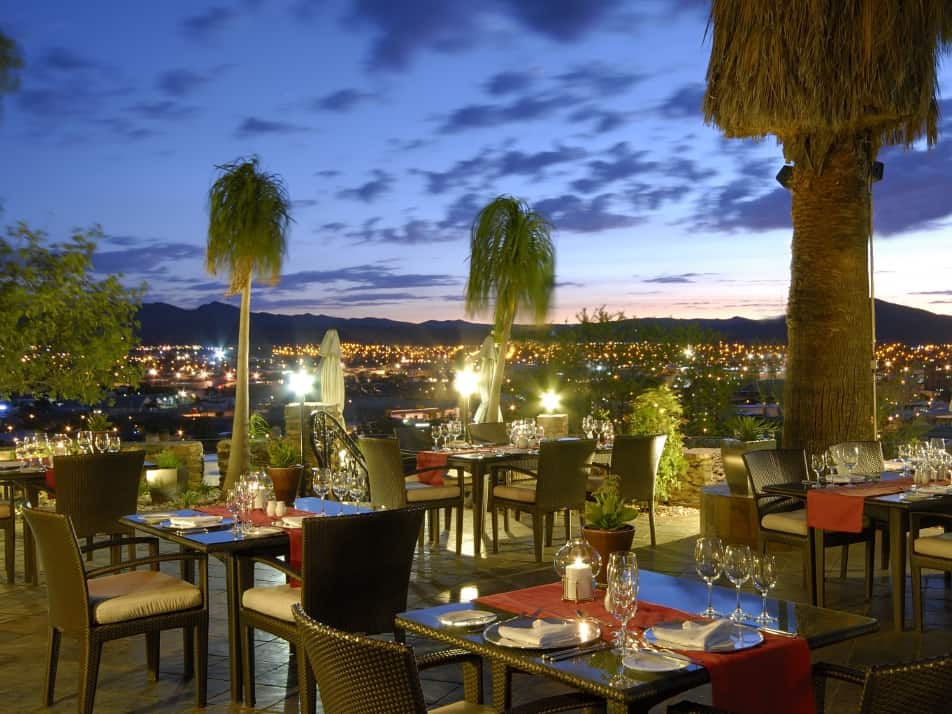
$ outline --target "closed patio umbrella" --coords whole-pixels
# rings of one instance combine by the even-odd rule
[[[480,398],[480,403],[473,418],[474,423],[495,422],[502,422],[502,416],[500,408],[495,415],[486,414],[494,372],[496,365],[496,346],[491,333],[482,344],[479,355],[478,389]]]
[[[321,402],[326,405],[336,405],[336,411],[341,420],[344,405],[345,395],[344,380],[340,341],[337,331],[329,328],[325,333],[320,346],[321,361],[320,372]]]

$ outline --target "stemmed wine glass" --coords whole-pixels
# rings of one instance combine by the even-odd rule
[[[87,454],[92,452],[92,433],[85,430],[79,430],[77,433],[76,444],[80,454]]]
[[[105,453],[109,447],[110,440],[108,432],[95,433],[94,440],[94,446],[97,453]]]
[[[120,452],[121,448],[121,442],[119,434],[115,434],[109,435],[107,446],[108,453],[116,453]]]
[[[851,477],[859,459],[859,450],[858,446],[847,446],[842,449],[843,462],[847,471],[847,475]]]
[[[331,470],[328,468],[314,468],[313,472],[312,487],[315,494],[321,501],[321,509],[318,516],[326,516],[326,499],[331,487]]]
[[[616,640],[616,653],[624,657],[628,655],[628,642],[627,629],[628,621],[637,613],[639,582],[639,573],[636,555],[632,552],[618,551],[610,554],[607,575],[608,595],[606,599],[607,609],[621,623]]]
[[[741,622],[750,616],[742,610],[740,603],[741,586],[751,575],[751,553],[748,545],[729,545],[724,548],[723,561],[724,574],[736,587],[736,605],[734,610],[730,615],[730,619],[736,622]]]
[[[826,452],[819,452],[811,455],[811,468],[815,475],[817,484],[822,483],[823,475],[829,464],[828,456]]]
[[[721,575],[722,570],[723,548],[720,538],[716,537],[699,537],[696,542],[695,549],[696,571],[708,586],[707,608],[699,614],[708,618],[717,618],[720,614],[713,608],[712,599],[713,582]]]
[[[759,624],[768,624],[777,620],[767,612],[767,595],[770,589],[776,586],[777,580],[777,566],[775,556],[765,553],[760,555],[753,556],[751,560],[751,579],[754,586],[762,596],[762,607],[761,612],[754,620]]]
[[[364,494],[364,479],[363,475],[355,465],[352,470],[348,480],[349,484],[349,494],[356,510]]]
[[[349,485],[347,479],[347,472],[343,470],[332,471],[331,482],[331,490],[335,498],[339,502],[339,507],[337,515],[342,515],[344,508],[344,503],[349,493]]]
[[[446,441],[444,437],[445,433],[445,428],[441,425],[433,425],[431,428],[431,435],[434,443],[434,447],[437,452],[441,450],[439,442],[442,437],[444,439],[443,445],[445,449]]]

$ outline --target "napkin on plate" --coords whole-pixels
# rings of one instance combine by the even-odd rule
[[[169,518],[169,523],[172,528],[204,528],[219,525],[223,520],[222,516],[212,515],[205,515],[201,516],[173,516]]]
[[[734,623],[726,619],[718,619],[708,622],[686,621],[682,623],[674,623],[658,624],[652,627],[658,645],[679,649],[699,651],[720,651],[734,649],[734,644],[731,639]]]
[[[549,622],[543,619],[534,619],[529,626],[514,624],[501,624],[498,628],[499,636],[528,647],[556,647],[572,645],[579,643],[579,630],[578,623],[571,621]]]

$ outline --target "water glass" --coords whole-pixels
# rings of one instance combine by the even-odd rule
[[[696,572],[708,586],[707,608],[699,614],[708,618],[714,618],[719,617],[719,613],[713,608],[712,599],[712,592],[713,584],[722,573],[723,546],[719,537],[701,537],[696,540],[695,549]]]
[[[616,639],[617,653],[623,657],[629,655],[627,629],[628,621],[637,613],[639,582],[639,573],[636,554],[628,551],[619,551],[610,553],[607,574],[607,585],[608,591],[606,599],[607,610],[619,621],[620,627]]]
[[[748,619],[749,615],[742,610],[740,603],[741,586],[747,581],[751,574],[751,552],[748,545],[729,545],[724,548],[723,559],[723,569],[726,576],[734,585],[736,589],[736,598],[735,609],[730,615],[731,620],[738,622]]]
[[[321,501],[321,510],[318,515],[321,516],[326,516],[326,505],[325,500],[331,488],[331,470],[328,468],[315,468],[312,470],[313,476],[312,483],[312,487],[315,494]]]
[[[332,472],[331,479],[331,490],[335,498],[340,504],[337,515],[343,514],[343,505],[349,493],[348,475],[346,470],[338,470]]]
[[[764,553],[760,555],[753,556],[751,560],[751,580],[756,590],[761,593],[762,601],[761,613],[754,620],[759,624],[767,625],[777,620],[767,612],[767,593],[777,585],[777,564],[774,555]]]

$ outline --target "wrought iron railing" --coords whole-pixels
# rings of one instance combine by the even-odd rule
[[[318,466],[322,468],[332,468],[338,466],[341,452],[345,453],[349,462],[356,465],[366,476],[367,468],[364,458],[355,439],[349,434],[338,419],[325,411],[316,410],[311,413],[311,444]]]

